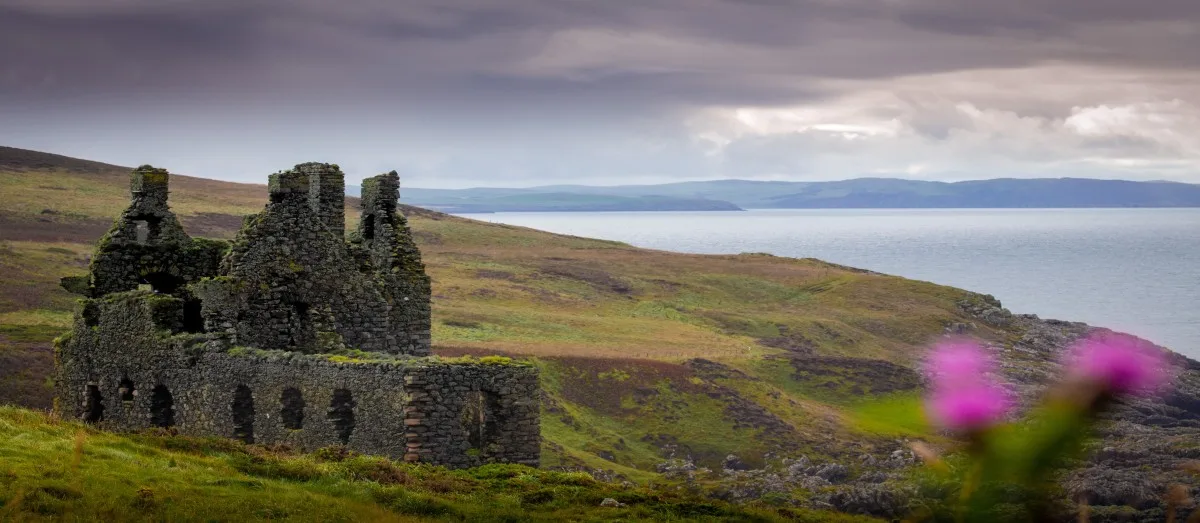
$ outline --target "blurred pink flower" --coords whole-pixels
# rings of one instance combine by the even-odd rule
[[[975,384],[959,388],[934,390],[927,403],[928,412],[933,422],[945,428],[962,432],[969,432],[982,429],[1003,421],[1014,405],[1013,395],[1006,389],[986,380],[981,380]]]
[[[1068,363],[1070,375],[1097,381],[1113,393],[1150,394],[1160,390],[1169,379],[1167,361],[1163,352],[1152,347],[1146,342],[1132,336],[1109,333],[1101,333],[1086,337],[1073,346]]]
[[[990,374],[995,368],[995,361],[979,343],[965,338],[954,338],[941,341],[930,352],[925,362],[924,371],[931,382],[932,388],[926,407],[931,420],[942,427],[956,431],[969,432],[985,428],[1002,421],[1015,404],[1012,394],[1006,389],[996,384]]]
[[[968,339],[956,338],[942,341],[935,345],[925,361],[924,372],[933,383],[935,388],[943,388],[973,385],[986,378],[995,366],[994,362],[980,344]]]

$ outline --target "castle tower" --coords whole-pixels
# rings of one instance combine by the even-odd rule
[[[131,172],[131,208],[146,214],[153,214],[167,210],[170,171],[148,165],[142,165]]]
[[[377,230],[380,225],[394,223],[399,197],[399,177],[397,171],[392,171],[363,180],[361,198],[361,218],[359,226],[359,232],[363,240],[370,242],[375,239]]]
[[[309,206],[310,180],[307,172],[296,170],[276,172],[268,176],[268,183],[269,205],[281,205],[286,207]]]
[[[309,193],[310,205],[326,226],[339,238],[344,237],[345,233],[345,186],[344,175],[336,164],[313,163],[306,163],[295,166],[294,170],[308,174],[310,184]]]

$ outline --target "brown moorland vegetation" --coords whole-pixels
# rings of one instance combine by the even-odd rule
[[[911,390],[915,382],[892,367],[909,364],[925,344],[951,324],[970,321],[955,304],[970,293],[957,289],[847,268],[811,259],[791,259],[759,254],[691,255],[635,248],[621,243],[560,235],[405,207],[434,283],[434,344],[438,354],[500,354],[535,357],[545,376],[544,461],[547,465],[611,469],[631,477],[646,477],[669,452],[692,454],[703,464],[715,468],[729,454],[760,464],[768,453],[804,453],[826,457],[898,445],[891,437],[856,432],[845,423],[844,408],[864,399]],[[56,285],[60,276],[84,274],[93,244],[128,201],[127,168],[16,149],[0,148],[0,337],[0,402],[45,409],[50,402],[51,340],[70,325],[74,299]],[[192,235],[230,238],[245,214],[257,212],[266,200],[264,186],[173,176],[171,204]],[[981,326],[983,336],[1004,336]],[[356,208],[357,199],[347,198],[348,212]],[[896,387],[871,382],[890,379]]]

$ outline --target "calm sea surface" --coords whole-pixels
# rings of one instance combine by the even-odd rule
[[[469,217],[562,233],[622,241],[641,247],[697,253],[766,252],[782,256],[813,257],[836,263],[993,294],[1014,312],[1089,323],[1137,334],[1195,358],[1200,358],[1200,209],[1020,209],[874,210],[762,210],[739,212],[518,213],[478,214]]]

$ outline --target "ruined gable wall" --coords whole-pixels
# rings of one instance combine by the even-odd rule
[[[399,179],[395,172],[368,179],[364,184],[363,215],[353,244],[344,242],[344,176],[336,165],[309,163],[272,175],[269,190],[271,200],[263,212],[247,220],[222,268],[229,281],[207,282],[196,290],[205,297],[205,324],[231,345],[245,345],[268,349],[297,348],[304,352],[330,351],[345,346],[363,350],[422,356],[430,354],[430,282],[404,217],[397,213]]]
[[[148,283],[163,292],[176,294],[182,292],[184,285],[204,277],[216,275],[226,246],[222,241],[189,238],[168,206],[169,171],[144,165],[131,172],[131,203],[98,244],[91,266],[90,289],[84,291],[94,296],[135,289],[139,284]]]
[[[345,343],[366,350],[384,350],[387,336],[386,306],[381,295],[372,289],[349,256],[344,240],[328,228],[310,199],[312,182],[307,171],[293,170],[272,175],[270,187],[270,200],[263,212],[251,219],[239,234],[226,262],[229,279],[225,289],[216,289],[217,284],[200,285],[197,290],[205,299],[206,322],[223,324],[234,322],[235,335],[229,343],[268,349],[292,348],[305,352],[332,350]],[[338,321],[332,309],[345,309],[352,304],[353,318]],[[228,308],[236,308],[238,313],[230,320]],[[353,300],[340,298],[353,292]]]
[[[388,313],[390,326],[400,339],[400,351],[407,354],[424,355],[430,352],[431,306],[431,283],[405,217],[398,212],[399,184],[398,173],[392,171],[363,180],[360,223],[353,239],[370,259],[378,279],[382,282],[385,295],[393,306]]]

